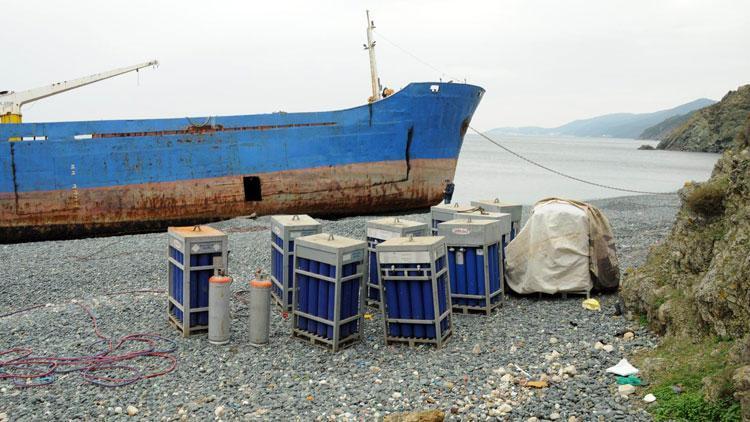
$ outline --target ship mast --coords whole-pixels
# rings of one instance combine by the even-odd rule
[[[375,54],[375,41],[373,41],[373,36],[374,22],[370,19],[369,10],[366,11],[367,19],[367,43],[364,48],[369,51],[369,56],[371,76],[372,91],[372,95],[370,98],[370,102],[374,102],[379,100],[382,98],[381,94],[380,83],[378,75]]]
[[[18,92],[9,91],[0,91],[0,123],[21,123],[22,118],[21,111],[21,107],[25,104],[77,88],[126,73],[139,70],[146,67],[158,65],[158,61],[154,60],[148,62],[112,70],[80,78],[53,84],[46,86]]]

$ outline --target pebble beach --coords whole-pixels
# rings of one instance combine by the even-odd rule
[[[509,295],[504,305],[490,316],[453,314],[455,333],[444,347],[383,346],[383,320],[372,307],[373,318],[365,321],[363,342],[335,354],[290,337],[290,320],[272,307],[270,344],[256,349],[248,345],[246,305],[238,299],[232,302],[232,341],[226,346],[209,345],[204,334],[183,339],[167,322],[165,293],[150,292],[113,294],[118,292],[167,288],[166,233],[4,245],[0,245],[0,315],[14,314],[0,317],[0,349],[25,348],[33,350],[33,356],[78,356],[90,353],[96,338],[91,319],[77,304],[85,304],[95,316],[101,335],[118,338],[133,332],[154,333],[175,343],[177,364],[173,372],[112,389],[85,382],[77,372],[56,375],[49,385],[20,389],[0,374],[0,420],[374,420],[396,412],[439,409],[454,420],[651,420],[638,391],[626,396],[618,394],[614,376],[604,370],[639,348],[653,348],[659,340],[636,322],[613,314],[618,295],[593,295],[601,304],[601,311],[588,311],[581,306],[582,296],[546,297]],[[642,264],[650,247],[668,234],[679,206],[677,194],[622,197],[590,201],[605,213],[614,229],[621,269]],[[268,216],[255,219],[236,218],[211,225],[229,234],[232,287],[240,298],[257,269],[270,269],[270,233]],[[364,240],[367,217],[352,217],[332,221],[322,220],[326,232]],[[164,362],[145,359],[127,363],[145,370],[158,370]],[[419,212],[401,218],[429,222],[429,212]],[[548,386],[534,389],[523,384],[528,379],[545,380]],[[42,306],[22,312],[14,312],[38,305]]]

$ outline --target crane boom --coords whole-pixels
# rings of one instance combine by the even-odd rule
[[[21,123],[21,107],[25,104],[87,85],[123,74],[138,70],[146,67],[158,65],[158,61],[155,60],[143,63],[95,74],[72,80],[56,83],[46,86],[18,92],[8,92],[0,93],[0,123]]]

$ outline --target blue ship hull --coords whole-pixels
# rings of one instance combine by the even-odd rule
[[[248,214],[307,213],[315,215],[345,215],[394,211],[431,206],[440,201],[445,182],[454,176],[455,166],[466,129],[485,90],[468,84],[438,83],[413,83],[390,97],[368,105],[332,112],[286,113],[221,117],[12,124],[0,125],[0,198],[0,242],[13,242],[164,229],[165,225],[212,221]]]

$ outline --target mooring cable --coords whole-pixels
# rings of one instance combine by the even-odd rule
[[[526,157],[502,145],[498,142],[471,126],[469,126],[470,129],[484,139],[516,157],[533,165],[558,175],[575,181],[594,186],[623,192],[653,195],[660,195],[669,194],[672,192],[661,192],[645,191],[625,188],[599,183],[584,179],[556,170]]]
[[[582,183],[598,187],[622,192],[652,195],[659,195],[670,194],[673,192],[660,192],[646,191],[634,189],[623,188],[591,181],[567,174],[544,165],[528,158],[502,145],[480,131],[469,125],[471,130],[486,140],[516,157],[533,165],[560,176],[572,180]],[[385,36],[379,31],[375,30],[379,37],[420,63],[444,76],[451,76],[432,64],[422,59],[415,54],[399,45]],[[458,81],[461,78],[451,77]]]

